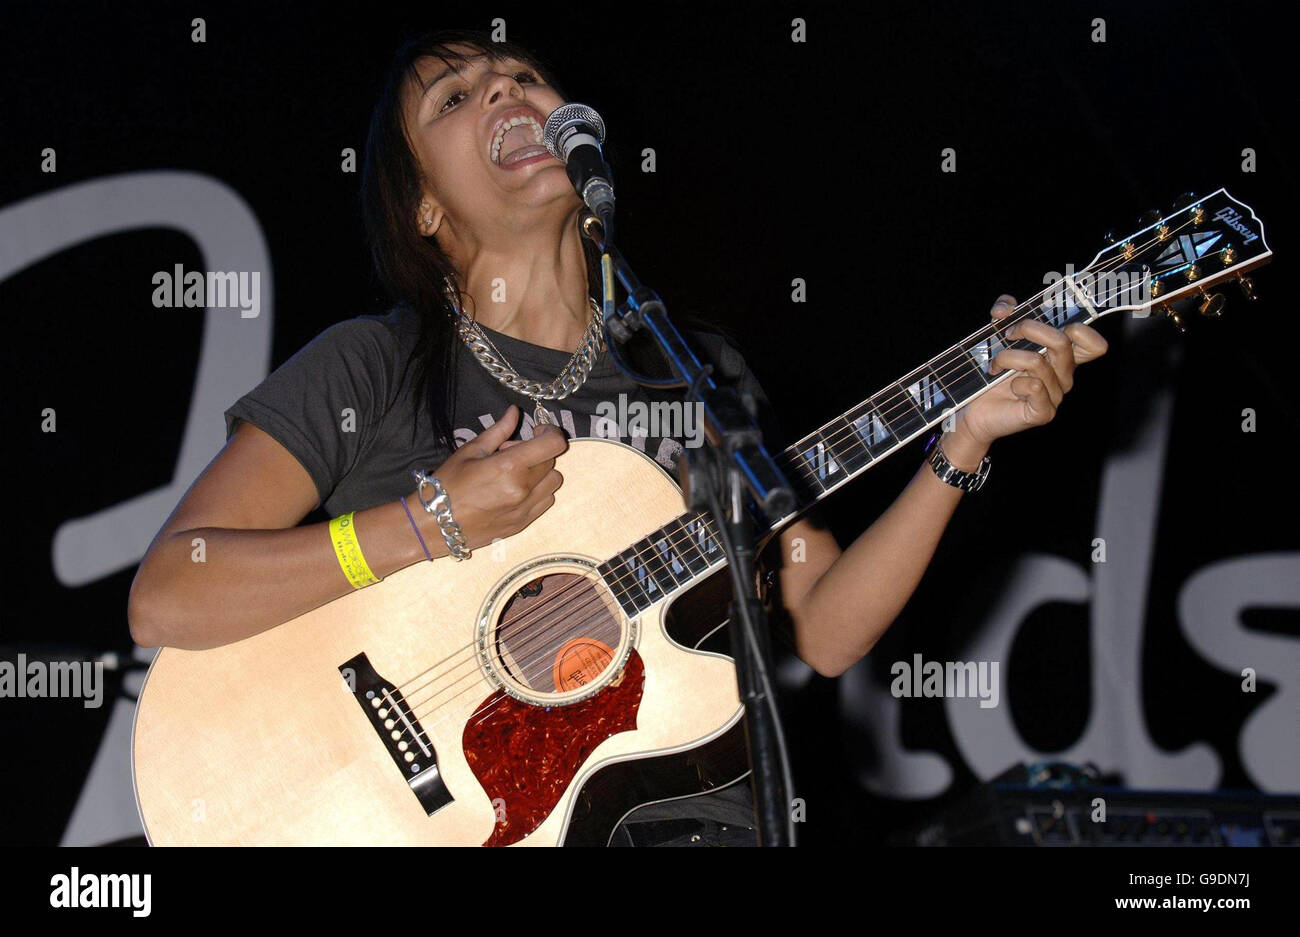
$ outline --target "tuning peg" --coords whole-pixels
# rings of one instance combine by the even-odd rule
[[[1118,235],[1112,230],[1108,230],[1101,238],[1106,246],[1110,246],[1114,244],[1118,241]]]
[[[1258,299],[1253,278],[1239,274],[1238,279],[1238,284],[1246,300],[1252,302]]]
[[[1151,209],[1142,213],[1138,219],[1138,224],[1139,228],[1144,228],[1153,225],[1161,220],[1162,216],[1160,212],[1155,209]]]
[[[1202,316],[1211,317],[1219,317],[1225,304],[1225,299],[1222,293],[1209,293],[1202,287],[1199,291],[1204,300],[1199,307],[1199,311]]]
[[[1194,193],[1190,192],[1185,192],[1176,198],[1173,204],[1173,209],[1176,213],[1196,201],[1196,197]]]
[[[1187,329],[1180,312],[1167,303],[1162,304],[1158,307],[1175,327],[1181,333],[1185,333]]]

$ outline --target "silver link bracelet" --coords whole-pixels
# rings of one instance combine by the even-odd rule
[[[429,475],[421,470],[414,470],[413,474],[418,483],[417,495],[426,512],[434,516],[439,526],[444,540],[452,557],[459,561],[467,559],[471,556],[471,552],[467,547],[467,541],[460,527],[453,518],[448,495],[440,481],[434,476]],[[426,500],[424,491],[426,484],[434,489],[434,497],[430,500]]]

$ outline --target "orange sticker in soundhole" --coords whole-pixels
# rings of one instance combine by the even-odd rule
[[[556,692],[562,692],[579,689],[596,679],[612,661],[613,651],[610,646],[594,638],[576,638],[566,643],[557,653],[553,671],[553,676]]]

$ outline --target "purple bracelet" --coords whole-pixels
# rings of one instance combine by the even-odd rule
[[[404,497],[397,499],[402,505],[411,523],[413,529],[428,560],[432,562],[432,557],[413,517]]]

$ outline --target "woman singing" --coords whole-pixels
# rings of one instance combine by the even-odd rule
[[[520,532],[548,510],[564,480],[554,466],[572,436],[616,436],[671,470],[683,437],[625,434],[596,411],[601,402],[680,400],[682,391],[641,388],[615,367],[596,327],[600,280],[595,249],[578,230],[581,205],[562,163],[538,146],[538,133],[550,112],[566,100],[549,69],[526,49],[472,32],[438,32],[407,43],[397,52],[371,121],[361,195],[374,262],[394,305],[387,314],[349,318],[327,329],[226,411],[228,440],[158,532],[135,577],[128,606],[132,636],[139,645],[202,649],[233,643],[284,623],[359,588],[358,567],[379,580],[413,564],[473,551]],[[890,507],[844,551],[828,531],[803,518],[783,530],[768,557],[790,556],[792,540],[802,538],[805,561],[780,563],[777,581],[796,654],[821,675],[839,676],[868,653],[914,591],[963,492],[924,463]],[[994,439],[1050,421],[1072,384],[1076,364],[1103,355],[1107,343],[1090,327],[1072,324],[1063,332],[1031,319],[1012,326],[1008,335],[1046,346],[1046,354],[1004,349],[994,368],[1018,372],[961,410],[939,442],[942,457],[956,472],[976,473]],[[753,809],[746,781],[702,796],[646,805],[619,825],[613,843],[753,844]],[[693,328],[687,337],[699,355],[760,402],[760,418],[770,425],[761,388],[735,348],[716,332]],[[328,522],[297,525],[321,505],[330,517],[349,516],[361,565],[348,568]],[[1004,295],[992,309],[994,320],[1009,315],[1016,301]],[[206,562],[191,562],[192,539],[205,539]],[[415,483],[414,470],[427,470],[437,481]]]

